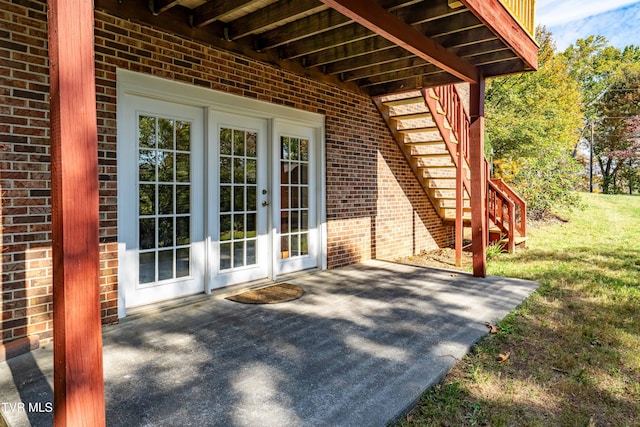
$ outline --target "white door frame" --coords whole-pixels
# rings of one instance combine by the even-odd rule
[[[208,122],[210,110],[223,111],[266,120],[269,124],[271,137],[274,138],[273,131],[280,122],[311,128],[315,136],[316,194],[317,230],[319,246],[317,268],[327,269],[326,190],[326,162],[324,136],[325,119],[324,115],[208,89],[144,74],[121,69],[117,69],[117,122],[118,202],[118,219],[126,218],[130,213],[122,196],[131,190],[131,171],[121,166],[126,164],[127,150],[122,148],[126,145],[128,107],[126,101],[128,94],[147,98],[201,108],[205,111],[205,150],[210,150],[211,130]],[[119,293],[118,310],[119,317],[125,317],[126,311],[125,284],[130,281],[132,273],[123,268],[122,260],[127,256],[127,236],[133,231],[126,227],[125,221],[118,220],[118,255],[120,262],[118,270]],[[204,292],[210,292],[208,271],[204,271]],[[279,271],[270,271],[268,275],[271,279],[276,279]],[[274,237],[273,224],[269,224],[270,239]],[[206,201],[208,196],[204,193],[201,200]],[[205,222],[205,230],[209,230],[209,224]],[[203,159],[210,153],[205,151]],[[211,214],[205,211],[205,218]]]

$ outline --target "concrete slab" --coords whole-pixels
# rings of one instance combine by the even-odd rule
[[[295,301],[272,305],[245,305],[210,296],[201,298],[190,304],[130,318],[103,331],[107,422],[108,426],[383,426],[401,416],[427,388],[435,384],[487,331],[484,322],[500,320],[538,287],[536,282],[494,277],[479,280],[463,273],[377,261],[373,261],[340,269],[303,274],[287,281],[303,286],[306,295]],[[47,426],[52,424],[52,346],[0,363],[0,409],[11,426]]]

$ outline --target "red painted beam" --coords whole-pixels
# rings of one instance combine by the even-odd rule
[[[474,277],[486,277],[486,251],[488,235],[487,206],[487,176],[484,152],[484,108],[485,90],[484,79],[480,79],[479,84],[470,85],[470,117],[471,123],[469,139],[471,182],[472,238],[473,273]]]
[[[54,421],[56,426],[105,426],[105,417],[99,296],[98,183],[97,132],[94,59],[93,2],[84,0],[48,0],[48,11],[50,78],[52,211],[54,328]]]
[[[538,46],[532,38],[512,16],[498,0],[460,0],[469,10],[506,43],[513,48],[515,53],[533,70],[538,70]]]
[[[416,29],[402,21],[371,0],[320,0],[325,4],[384,38],[457,77],[467,82],[473,83],[478,81],[478,71],[476,67],[458,57],[433,40],[427,37]]]

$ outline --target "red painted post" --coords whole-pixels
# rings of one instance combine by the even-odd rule
[[[50,75],[52,208],[54,329],[54,422],[56,426],[105,426],[105,415],[99,292],[98,185],[97,132],[94,59],[93,2],[84,0],[48,0],[48,20]]]
[[[471,187],[472,233],[473,275],[477,277],[486,277],[486,250],[488,237],[487,204],[487,177],[484,153],[484,105],[485,91],[484,78],[481,78],[478,84],[470,84],[470,153]]]
[[[460,128],[464,125],[463,116],[463,109],[462,100],[458,100],[458,119],[456,123],[459,131],[455,134],[458,139],[457,150],[456,189],[456,209],[455,232],[455,263],[459,268],[462,264],[462,252],[464,225],[463,218],[464,212],[464,185],[463,181],[465,171],[464,166],[466,157],[464,151],[466,137],[464,131]]]

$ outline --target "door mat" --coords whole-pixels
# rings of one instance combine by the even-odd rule
[[[263,288],[247,291],[237,295],[226,297],[227,300],[248,304],[268,304],[279,303],[294,300],[299,298],[303,295],[304,291],[301,287],[293,284],[286,283],[282,283]]]

